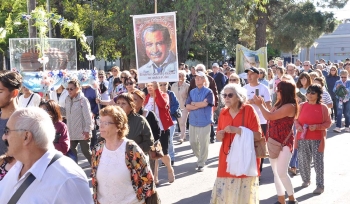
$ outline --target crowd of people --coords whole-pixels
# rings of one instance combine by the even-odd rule
[[[159,196],[156,189],[159,184],[159,166],[165,165],[169,183],[177,182],[173,166],[177,164],[174,145],[176,128],[179,136],[178,143],[189,142],[194,155],[197,159],[196,171],[200,172],[205,171],[210,143],[222,142],[219,154],[217,175],[210,203],[259,203],[259,177],[262,173],[264,158],[257,158],[254,154],[250,163],[253,167],[254,173],[231,174],[228,170],[228,158],[241,157],[233,145],[238,135],[252,135],[252,141],[265,137],[268,143],[273,140],[282,144],[281,151],[273,158],[269,158],[274,176],[278,203],[285,204],[285,190],[288,196],[288,203],[298,203],[288,171],[293,174],[300,172],[302,180],[301,187],[310,186],[311,163],[313,159],[316,173],[316,188],[312,193],[319,194],[324,193],[324,149],[328,129],[334,121],[336,125],[334,132],[350,132],[350,59],[335,64],[327,63],[322,58],[313,65],[308,61],[283,64],[283,61],[270,60],[267,68],[251,67],[246,69],[244,77],[236,73],[236,69],[225,61],[220,68],[219,63],[213,63],[210,70],[202,64],[190,67],[182,62],[178,67],[179,80],[175,82],[162,82],[138,83],[138,70],[134,69],[121,71],[117,66],[111,68],[110,72],[98,71],[98,92],[90,86],[81,86],[78,80],[70,80],[66,88],[62,86],[48,94],[34,93],[22,85],[22,78],[18,72],[6,71],[0,72],[0,133],[3,137],[0,141],[0,199],[6,202],[21,201],[40,203],[49,200],[54,203],[133,203],[160,203]],[[78,165],[77,145],[93,169],[91,173],[93,192],[92,196],[86,175]],[[158,159],[151,158],[150,151],[155,151],[159,142],[161,146]],[[40,197],[32,196],[34,191],[50,192]],[[24,188],[24,192],[18,192],[18,188]],[[214,127],[217,122],[216,133]]]

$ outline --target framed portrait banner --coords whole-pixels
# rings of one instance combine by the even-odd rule
[[[178,65],[177,46],[176,23],[176,16],[175,12],[171,12],[167,13],[163,13],[140,15],[133,15],[133,22],[135,46],[136,62],[138,73],[138,83],[144,83],[156,81],[159,82],[169,82],[178,81]]]
[[[239,74],[243,73],[245,69],[247,69],[251,67],[262,68],[267,69],[267,48],[263,47],[255,51],[254,50],[250,50],[247,48],[237,43],[236,48],[236,72]]]

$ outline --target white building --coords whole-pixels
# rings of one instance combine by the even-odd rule
[[[312,64],[317,60],[322,58],[326,60],[326,61],[330,60],[332,62],[336,62],[343,61],[347,58],[350,58],[350,19],[346,19],[343,23],[339,25],[333,33],[329,34],[325,34],[315,41],[317,46],[312,46],[310,49],[310,60]],[[302,61],[305,61],[307,56],[307,48],[302,48],[298,58]]]

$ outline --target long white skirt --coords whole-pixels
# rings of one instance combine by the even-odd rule
[[[211,199],[210,204],[259,204],[259,182],[258,177],[248,177],[246,178],[217,178],[212,191]]]

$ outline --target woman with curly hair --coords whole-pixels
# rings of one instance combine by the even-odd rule
[[[127,116],[121,107],[113,106],[107,106],[100,111],[100,130],[101,136],[105,139],[96,145],[92,154],[92,171],[91,171],[93,191],[93,198],[95,203],[144,203],[154,195],[155,195],[155,186],[152,172],[147,162],[146,156],[142,150],[134,141],[125,138],[129,131]]]

